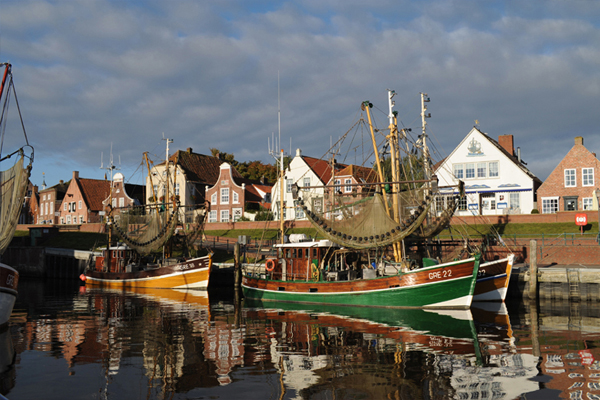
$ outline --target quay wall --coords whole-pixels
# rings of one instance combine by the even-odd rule
[[[2,257],[2,262],[16,269],[19,273],[21,277],[73,279],[78,277],[84,270],[87,264],[93,256],[94,252],[75,250],[25,246],[9,246]]]

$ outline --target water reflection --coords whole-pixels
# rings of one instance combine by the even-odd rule
[[[415,310],[397,310],[357,307],[317,307],[247,302],[235,306],[234,297],[200,291],[148,290],[137,292],[84,290],[62,283],[24,282],[8,329],[0,333],[0,392],[12,400],[42,397],[47,399],[58,398],[166,399],[193,398],[232,399],[236,398],[331,399],[369,398],[376,399],[514,399],[522,396],[542,398],[593,398],[600,394],[600,367],[598,349],[600,311],[593,305],[574,303],[553,303],[475,304],[470,311],[451,312]]]

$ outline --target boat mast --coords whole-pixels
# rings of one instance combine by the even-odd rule
[[[424,171],[424,179],[430,179],[432,174],[431,173],[430,155],[427,143],[427,139],[426,126],[427,124],[426,119],[431,117],[431,113],[426,114],[427,109],[427,105],[424,103],[430,102],[430,98],[428,97],[427,93],[421,93],[421,104],[422,132],[421,136],[422,140]],[[431,184],[427,183],[426,185],[429,189],[430,185]]]
[[[400,180],[398,165],[398,156],[397,152],[398,148],[398,132],[396,122],[396,114],[393,110],[395,103],[392,98],[397,94],[394,90],[388,89],[388,98],[389,112],[388,116],[390,133],[387,137],[390,148],[391,160],[391,168],[393,184],[392,185],[393,218],[396,222],[400,222],[400,217],[399,213],[400,207],[398,196],[400,191],[400,187],[398,183]],[[395,261],[397,262],[401,261],[402,253],[399,243],[394,243],[393,246]]]
[[[169,155],[169,143],[173,143],[173,139],[165,138],[166,142],[166,157],[165,161],[166,171],[165,194],[165,210],[167,214],[165,215],[168,215],[170,198],[169,197],[169,182],[170,176]]]

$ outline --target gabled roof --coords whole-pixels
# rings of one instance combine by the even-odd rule
[[[541,184],[541,180],[525,167],[523,163],[519,161],[518,157],[514,155],[509,152],[497,141],[491,138],[487,133],[483,132],[476,127],[473,127],[472,129],[454,149],[451,154],[440,162],[436,163],[434,167],[434,171],[437,171],[447,160],[451,158],[455,151],[460,148],[463,143],[471,134],[474,131],[478,132],[482,138],[486,140],[498,149],[502,153],[520,169],[534,181]]]
[[[138,201],[140,205],[141,204],[145,204],[146,203],[145,199],[145,195],[146,187],[147,186],[135,184],[131,184],[125,183],[127,184],[124,184],[126,194],[131,198]]]
[[[69,179],[69,181],[60,183],[48,188],[40,190],[39,193],[43,193],[51,191],[55,191],[56,194],[55,199],[58,200],[62,200],[64,197],[66,193],[71,181]]]
[[[79,186],[83,197],[88,207],[92,211],[103,211],[103,206],[102,201],[107,198],[110,192],[110,182],[106,180],[99,180],[83,178],[80,178],[76,181]]]
[[[186,175],[188,180],[193,182],[205,184],[209,185],[213,185],[217,182],[220,172],[219,168],[223,161],[216,157],[194,153],[190,150],[186,151],[179,150],[169,157],[169,161],[181,167]],[[241,178],[241,176],[234,167],[232,170],[232,176],[235,178]],[[164,163],[158,165],[164,165]]]
[[[327,161],[306,156],[300,156],[309,167],[319,178],[322,182],[326,184],[330,181],[332,175],[332,171],[331,164]],[[343,164],[334,163],[334,167],[336,171],[337,176],[338,172],[347,167],[347,165]]]
[[[359,183],[373,183],[378,181],[377,172],[372,168],[361,166],[351,164],[344,168],[339,171],[336,171],[336,176],[352,176]]]

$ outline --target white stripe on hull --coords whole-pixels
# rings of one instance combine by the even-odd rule
[[[473,296],[471,295],[464,296],[454,299],[447,301],[437,303],[429,304],[422,307],[426,308],[469,308],[471,304]]]
[[[473,301],[504,301],[505,298],[507,293],[507,289],[508,288],[504,287],[503,288],[499,288],[488,292],[479,294],[474,296]]]

